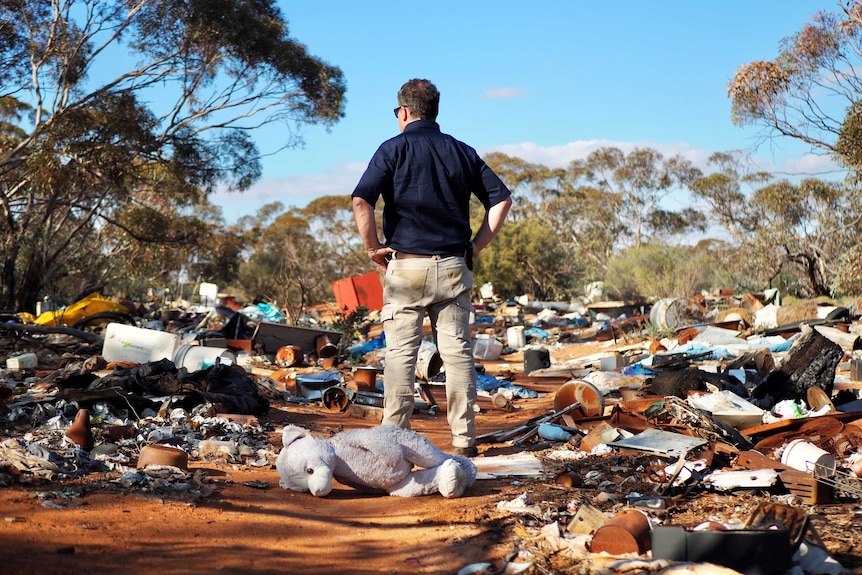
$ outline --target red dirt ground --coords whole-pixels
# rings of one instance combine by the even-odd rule
[[[460,499],[432,496],[407,499],[365,494],[340,485],[326,499],[280,489],[276,470],[233,466],[191,461],[189,470],[204,469],[216,492],[196,500],[175,495],[118,490],[107,478],[88,475],[76,481],[29,486],[16,485],[0,489],[0,572],[8,574],[57,574],[91,572],[102,575],[155,572],[167,575],[193,573],[453,573],[474,562],[498,562],[512,547],[501,536],[490,513],[501,499],[513,497],[518,488],[506,480],[480,480]],[[376,422],[313,406],[275,405],[260,422],[269,432],[275,453],[280,447],[281,426],[291,422],[324,434],[346,428],[376,425]],[[510,412],[484,412],[477,417],[478,433],[508,428],[553,408],[552,399],[529,400],[531,406]],[[414,429],[427,435],[440,449],[449,449],[449,436],[445,413],[432,417],[422,411],[413,418]],[[66,487],[81,492],[58,509],[43,506],[41,494]],[[481,452],[502,454],[507,448],[482,445]]]

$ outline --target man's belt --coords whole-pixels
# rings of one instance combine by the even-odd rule
[[[464,253],[431,254],[426,255],[424,254],[412,254],[401,252],[396,252],[396,257],[399,259],[408,259],[427,258],[431,258],[436,256],[441,258],[452,257],[465,257]]]
[[[420,254],[413,254],[401,252],[396,252],[396,257],[406,259],[421,258],[425,258],[425,259],[437,256],[441,258],[452,257],[464,257],[469,270],[473,270],[472,245],[471,248],[467,249],[463,252],[459,253],[435,254],[428,255]]]

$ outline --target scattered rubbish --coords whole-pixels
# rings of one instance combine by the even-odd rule
[[[506,333],[507,339],[507,345],[512,348],[519,349],[525,347],[526,343],[525,329],[524,326],[514,326],[507,329]]]
[[[226,349],[197,345],[180,345],[173,359],[175,365],[179,368],[184,368],[190,371],[198,371],[212,366],[218,363],[229,365],[236,363],[236,357],[234,353]]]
[[[336,331],[289,325],[267,321],[262,321],[257,324],[251,341],[263,349],[265,353],[276,354],[280,348],[286,345],[294,345],[299,346],[305,355],[312,354],[318,355],[320,349],[326,354],[332,353],[333,347],[339,344],[342,334]]]
[[[509,455],[475,457],[473,461],[477,469],[477,479],[490,479],[504,477],[546,477],[549,473],[543,464],[534,454],[520,452]]]
[[[862,436],[857,334],[801,324],[793,336],[748,331],[756,314],[725,300],[721,325],[705,323],[715,318],[701,300],[668,299],[656,313],[673,334],[646,333],[644,308],[631,317],[613,316],[617,308],[606,301],[591,309],[591,319],[542,307],[540,313],[523,302],[476,308],[475,354],[477,370],[479,444],[487,446],[474,460],[480,480],[503,480],[526,489],[519,498],[492,502],[500,512],[512,513],[520,541],[543,539],[517,560],[545,551],[552,554],[652,554],[653,560],[628,563],[631,568],[665,568],[670,561],[713,562],[749,575],[777,575],[797,563],[810,573],[837,573],[840,566],[821,548],[812,524],[862,500]],[[137,326],[108,323],[101,357],[51,356],[41,349],[34,365],[18,349],[7,359],[1,398],[5,428],[15,437],[0,441],[0,485],[81,478],[94,471],[111,474],[112,488],[156,492],[177,497],[204,497],[233,482],[188,469],[191,460],[252,470],[272,468],[272,420],[264,419],[271,402],[279,402],[279,424],[323,408],[336,429],[356,418],[379,422],[382,417],[386,339],[379,326],[363,325],[359,339],[349,342],[350,332],[294,326],[273,320],[257,305],[259,323],[246,325],[232,315],[231,334],[208,329],[211,323],[193,322],[207,330],[182,334],[159,330],[159,320],[139,321]],[[445,380],[445,367],[433,341],[422,342],[417,363],[416,409],[432,417],[446,409],[435,402],[431,389]],[[741,529],[726,512],[736,491],[793,503],[761,505]],[[713,497],[696,526],[665,523],[698,496]],[[521,572],[535,567],[534,563],[512,563],[513,556],[501,563],[475,563],[465,573]],[[589,355],[565,357],[557,346],[587,338],[595,339]],[[837,504],[811,520],[799,505]],[[63,509],[76,499],[45,495],[42,504]],[[242,481],[250,489],[270,489],[266,481]],[[167,310],[170,322],[178,321],[180,310]],[[54,357],[63,361],[54,371],[46,367]],[[509,356],[523,352],[523,368]],[[541,410],[523,399],[541,398]],[[217,321],[219,313],[211,312],[205,322]],[[683,316],[698,323],[677,324]],[[557,495],[556,502],[536,493]]]
[[[608,519],[606,515],[597,508],[587,503],[581,503],[576,512],[566,528],[566,532],[591,535],[606,523]]]
[[[85,409],[79,409],[70,427],[66,430],[65,435],[75,443],[88,451],[92,449],[94,445],[94,437],[90,423],[90,419],[89,410]]]
[[[109,323],[106,328],[101,356],[109,363],[122,361],[143,364],[168,359],[173,360],[181,340],[178,334],[117,323]]]
[[[528,493],[525,492],[513,499],[508,501],[499,501],[497,504],[497,509],[503,511],[519,514],[529,514],[537,516],[542,516],[542,509],[537,505],[533,503]]]
[[[541,348],[537,349],[525,349],[523,353],[524,359],[524,367],[523,372],[525,376],[535,371],[552,367],[551,366],[550,353],[548,349]]]
[[[579,430],[558,425],[552,423],[544,422],[539,425],[537,429],[538,436],[544,439],[565,442],[570,441]]]
[[[381,369],[371,366],[360,366],[353,369],[352,376],[353,386],[356,391],[369,392],[375,392],[378,390],[377,383],[377,379]]]
[[[572,380],[562,385],[555,394],[554,403],[555,409],[561,410],[578,402],[579,406],[573,411],[582,418],[600,416],[604,414],[604,404],[602,392],[591,383],[581,380]]]
[[[491,563],[477,563],[466,566],[458,571],[456,575],[516,575],[524,573],[532,568],[533,562],[523,563],[508,562],[502,567],[498,567]]]
[[[304,360],[304,355],[301,348],[296,345],[284,345],[278,349],[275,356],[276,362],[280,367],[293,367],[302,364]]]

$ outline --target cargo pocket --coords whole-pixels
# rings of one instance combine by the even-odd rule
[[[380,312],[380,319],[381,323],[394,319],[394,308],[389,304],[384,304]]]

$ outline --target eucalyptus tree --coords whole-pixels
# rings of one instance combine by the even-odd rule
[[[862,62],[862,1],[852,0],[840,4],[840,11],[818,11],[795,33],[781,41],[777,56],[772,60],[758,60],[740,66],[728,84],[728,93],[732,100],[732,119],[736,124],[761,127],[763,138],[788,137],[808,144],[813,150],[838,155],[852,166],[859,166],[862,159],[862,124],[858,113],[862,102],[862,83],[857,73]]]
[[[706,203],[715,220],[728,234],[743,256],[736,264],[746,268],[761,281],[760,288],[773,287],[779,278],[786,288],[806,297],[846,292],[859,284],[859,267],[855,259],[845,254],[855,254],[860,237],[858,230],[862,211],[858,188],[845,182],[808,178],[796,183],[761,173],[747,174],[734,154],[716,153],[709,160],[716,170],[692,183],[693,194]]]
[[[291,322],[299,321],[310,305],[333,300],[332,281],[341,277],[339,256],[331,252],[331,246],[324,241],[314,217],[309,217],[308,208],[290,208],[285,210],[281,203],[275,202],[261,207],[255,215],[241,218],[237,223],[236,228],[243,238],[244,246],[235,284],[247,299],[258,298],[273,302],[288,312]]]
[[[29,308],[44,289],[95,270],[114,252],[128,259],[133,244],[187,245],[201,241],[202,226],[194,211],[216,187],[242,191],[261,176],[261,152],[253,137],[265,125],[280,124],[281,140],[267,154],[300,143],[297,127],[306,124],[332,125],[343,116],[345,84],[341,70],[312,55],[305,46],[289,35],[287,23],[274,0],[11,0],[0,4],[0,240],[0,307]]]

